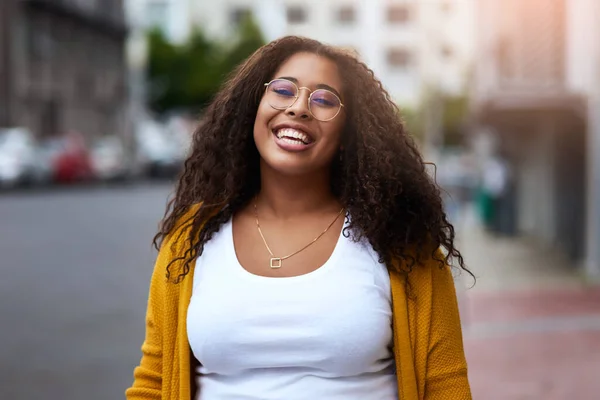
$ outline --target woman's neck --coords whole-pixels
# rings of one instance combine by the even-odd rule
[[[288,219],[300,216],[304,214],[333,210],[341,206],[331,190],[330,176],[327,170],[308,175],[291,176],[282,174],[261,164],[261,189],[257,201],[260,208],[275,217],[283,219]]]

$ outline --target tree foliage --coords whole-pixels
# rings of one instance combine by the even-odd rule
[[[200,28],[193,31],[186,43],[180,45],[169,42],[160,30],[153,30],[148,33],[148,57],[147,76],[149,87],[149,96],[148,100],[150,108],[159,113],[175,110],[199,111],[208,104],[220,87],[227,75],[240,63],[265,43],[260,29],[251,16],[246,16],[238,26],[235,36],[230,43],[208,38]]]
[[[413,136],[415,140],[419,145],[423,145],[424,135],[424,131],[423,114],[421,108],[402,107],[401,105],[400,110],[400,114],[404,121],[406,127],[409,134]]]
[[[417,139],[434,146],[451,147],[459,147],[464,145],[469,109],[469,99],[466,89],[461,93],[454,94],[444,93],[438,88],[428,87],[425,92],[421,103],[406,120],[409,127],[413,127],[413,132],[416,132]]]
[[[442,118],[442,122],[444,137],[444,144],[447,146],[459,146],[464,144],[464,140],[468,111],[468,97],[465,95],[459,95],[457,96],[446,96],[444,99],[444,106]]]

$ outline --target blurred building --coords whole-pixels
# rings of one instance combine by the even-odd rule
[[[598,58],[600,51],[600,34],[597,22],[600,17],[600,4],[595,0],[478,0],[477,7],[475,82],[472,93],[474,120],[480,143],[492,143],[485,152],[495,154],[508,162],[511,170],[511,201],[515,203],[514,211],[505,216],[513,230],[538,238],[548,246],[559,247],[574,260],[585,262],[591,274],[600,273],[600,182],[599,109],[597,105],[600,72]]]
[[[189,12],[194,2],[207,2],[203,0],[199,1],[191,0],[126,0],[125,4],[127,19],[132,27],[145,31],[154,28],[159,28],[172,43],[182,43],[188,38],[193,29],[192,20]]]
[[[127,125],[127,110],[126,70],[124,48],[126,33],[122,0],[1,0],[0,5],[0,105],[0,126],[25,126],[41,137],[54,135],[69,131],[77,131],[89,138],[110,134],[124,135]]]
[[[172,0],[129,0],[146,10],[142,14],[148,23],[161,28],[175,42],[181,41],[190,33],[194,26],[199,26],[210,36],[227,40],[245,15],[251,14],[255,17],[268,41],[286,35],[301,35],[353,50],[374,70],[392,96],[399,104],[411,107],[417,107],[426,88],[433,88],[454,93],[462,91],[465,85],[472,56],[473,5],[471,1],[453,0],[425,1],[409,0],[230,0],[208,1]]]
[[[212,35],[226,36],[235,26],[240,17],[250,12],[255,15],[268,40],[287,35],[296,35],[305,36],[355,51],[375,72],[393,97],[400,103],[414,105],[418,100],[421,89],[418,64],[419,44],[418,8],[415,2],[374,0],[368,1],[326,1],[313,0],[297,1],[293,0],[275,1],[234,1],[199,2],[194,5],[194,19]]]

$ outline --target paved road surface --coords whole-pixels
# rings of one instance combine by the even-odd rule
[[[96,188],[57,190],[37,193],[1,194],[0,202],[0,398],[15,400],[103,400],[124,398],[123,391],[131,381],[133,367],[139,359],[144,330],[144,317],[147,289],[155,255],[150,246],[150,242],[170,190],[166,185],[138,185],[118,188]]]
[[[462,247],[467,261],[479,279],[475,288],[462,293],[462,319],[469,373],[474,399],[497,400],[600,400],[600,287],[583,282],[574,265],[554,252],[538,247],[526,239],[491,237],[473,225],[471,229],[463,230]]]

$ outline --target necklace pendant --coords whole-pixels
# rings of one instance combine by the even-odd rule
[[[282,264],[282,259],[277,257],[272,257],[274,258],[270,258],[270,266],[272,269],[276,269],[281,268]]]

